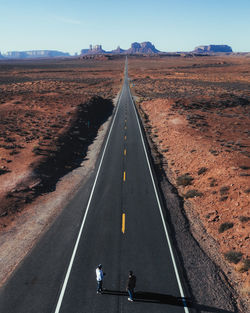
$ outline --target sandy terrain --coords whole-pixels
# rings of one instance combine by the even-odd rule
[[[0,228],[6,227],[12,218],[13,213],[20,211],[25,204],[30,202],[38,195],[53,189],[56,181],[67,172],[78,165],[81,160],[78,156],[83,153],[94,138],[98,129],[104,120],[111,114],[113,107],[112,100],[116,95],[121,85],[123,61],[68,60],[69,61],[48,61],[0,62],[0,69],[0,183],[1,187],[0,194],[1,203],[0,210]],[[67,146],[74,146],[76,151],[71,150],[71,155]]]
[[[181,57],[155,58],[134,58],[129,60],[129,75],[131,79],[131,85],[136,96],[139,109],[144,121],[146,131],[157,148],[161,158],[161,164],[170,181],[175,185],[179,194],[184,198],[184,209],[192,224],[193,213],[198,216],[207,233],[200,235],[199,243],[214,261],[223,268],[229,280],[244,300],[250,295],[250,282],[249,277],[250,258],[249,254],[250,248],[250,208],[249,203],[250,149],[249,145],[250,125],[250,83],[250,58],[231,56],[185,58]],[[217,242],[216,246],[205,247],[203,241],[205,236],[209,236]]]
[[[32,247],[77,190],[80,183],[84,183],[93,169],[109,122],[104,123],[111,116],[114,104],[114,99],[119,91],[122,83],[124,59],[108,60],[93,60],[44,61],[0,62],[0,196],[0,258],[1,262],[0,279],[1,285],[7,279],[13,270]]]

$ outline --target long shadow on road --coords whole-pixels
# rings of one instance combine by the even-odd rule
[[[152,303],[165,304],[183,307],[187,307],[195,309],[199,311],[203,311],[221,313],[236,313],[233,311],[231,311],[214,307],[209,306],[196,303],[190,299],[188,298],[176,297],[171,295],[149,292],[139,291],[135,293],[134,298],[134,302]],[[129,294],[125,291],[111,290],[104,290],[103,293],[105,295],[126,296]]]

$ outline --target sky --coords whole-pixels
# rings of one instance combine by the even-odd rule
[[[171,52],[176,51],[192,51],[197,45],[218,44],[229,44],[235,52],[250,52],[250,0],[244,0],[124,0],[4,0],[0,0],[0,50],[3,54],[8,51],[43,50],[57,50],[73,54],[89,47],[90,44],[101,44],[104,50],[113,50],[119,46],[124,49],[128,49],[132,42],[151,41],[158,50]]]

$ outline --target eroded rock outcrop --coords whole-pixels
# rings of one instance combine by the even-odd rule
[[[194,52],[199,53],[229,53],[233,52],[232,48],[230,46],[226,45],[200,45],[202,46],[197,46],[194,51]]]
[[[35,58],[51,58],[56,57],[69,56],[69,53],[65,53],[60,51],[52,50],[32,50],[30,51],[10,51],[6,53],[6,58],[16,59]]]
[[[91,44],[89,49],[83,49],[81,50],[81,54],[82,56],[92,54],[96,55],[97,54],[156,54],[160,52],[160,51],[156,49],[154,45],[150,42],[143,42],[141,43],[136,42],[132,43],[130,48],[126,50],[122,49],[118,45],[117,49],[111,51],[107,51],[103,50],[101,45],[97,45],[93,46]]]
[[[159,53],[160,51],[156,49],[154,45],[150,42],[143,42],[141,43],[135,42],[131,44],[131,48],[126,51],[126,53],[131,54],[152,54]]]

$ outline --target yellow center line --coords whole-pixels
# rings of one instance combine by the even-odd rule
[[[125,183],[126,179],[126,172],[124,171],[123,180]]]
[[[126,157],[126,149],[124,149],[124,154]]]
[[[128,139],[127,138],[126,134],[124,137],[124,140]]]
[[[122,216],[122,232],[124,235],[125,231],[125,213],[123,213]]]

